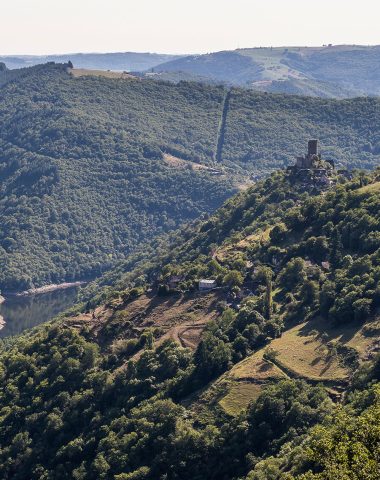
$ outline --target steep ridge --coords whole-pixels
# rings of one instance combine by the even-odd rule
[[[380,171],[355,177],[350,182],[341,177],[337,186],[323,192],[305,191],[290,173],[278,172],[231,199],[211,217],[173,235],[169,244],[119,266],[119,271],[91,287],[96,294],[70,314],[11,341],[1,352],[0,363],[3,380],[0,386],[0,472],[3,479],[71,478],[142,479],[151,480],[158,478],[260,480],[270,471],[273,479],[332,479],[330,471],[344,471],[349,479],[354,471],[365,471],[368,479],[375,480],[378,473],[377,455],[379,407],[378,398],[379,362],[375,357],[379,347],[379,291]],[[359,467],[351,457],[340,456],[342,434],[357,448],[366,451]],[[216,288],[206,293],[197,289],[200,278],[216,280]]]
[[[104,287],[109,311],[123,309],[124,302],[134,304],[133,296],[140,296],[146,287],[155,300],[155,291],[165,296],[171,289],[173,302],[188,302],[182,294],[190,295],[189,299],[203,298],[203,294],[197,291],[197,280],[203,276],[215,278],[221,289],[215,291],[216,296],[233,306],[248,301],[255,292],[262,292],[262,302],[268,293],[260,287],[266,283],[265,275],[271,275],[271,302],[280,301],[276,309],[272,304],[271,309],[278,312],[281,304],[292,296],[296,290],[290,283],[298,280],[301,286],[306,282],[314,301],[318,303],[317,297],[327,295],[325,306],[336,323],[331,333],[329,325],[321,318],[313,321],[314,330],[302,322],[294,324],[299,314],[293,317],[292,310],[302,310],[302,296],[298,301],[293,298],[290,310],[283,306],[284,310],[272,327],[275,331],[283,322],[290,327],[289,338],[305,335],[306,344],[316,350],[320,341],[317,331],[322,331],[328,336],[339,337],[347,332],[347,346],[355,336],[356,326],[350,322],[351,333],[345,328],[338,330],[339,322],[355,316],[355,306],[349,315],[344,302],[332,301],[332,291],[324,292],[320,289],[326,282],[326,288],[338,288],[334,283],[335,275],[333,266],[336,244],[339,244],[339,282],[347,282],[342,291],[350,291],[352,276],[360,262],[376,262],[376,254],[372,257],[370,252],[377,252],[377,217],[376,208],[380,182],[376,181],[378,173],[367,179],[368,185],[360,188],[359,178],[337,187],[337,191],[308,196],[295,180],[283,173],[278,173],[268,180],[260,182],[230,201],[211,218],[183,234],[176,234],[151,254],[147,253],[133,265],[129,262],[124,266],[126,273],[120,268],[116,277],[111,273],[89,288],[88,292],[112,284],[114,288]],[[327,217],[317,225],[310,220],[318,216],[320,211],[327,212],[339,194],[345,207],[340,217],[335,216],[333,226]],[[88,309],[105,300],[97,295],[86,304]],[[351,223],[354,216],[364,214],[359,227]],[[358,318],[368,310],[358,301]],[[359,289],[350,300],[362,298]],[[275,339],[272,344],[281,351],[282,345]],[[323,361],[318,367],[323,382]],[[285,267],[296,271],[287,275]],[[307,310],[302,314],[310,317],[311,310]],[[232,293],[234,286],[239,292],[238,296]],[[367,235],[375,240],[366,241]],[[322,317],[327,313],[322,308]],[[364,225],[368,225],[370,235]],[[147,282],[143,288],[143,278]],[[369,263],[364,269],[370,269]],[[344,237],[349,231],[349,238]],[[361,354],[365,353],[362,345]]]

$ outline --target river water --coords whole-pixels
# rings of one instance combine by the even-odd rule
[[[16,335],[27,329],[34,327],[53,318],[60,313],[74,305],[77,301],[79,287],[71,287],[69,288],[46,293],[28,296],[13,296],[7,297],[4,303],[0,305],[0,316],[3,316],[6,323],[0,331],[0,338]]]

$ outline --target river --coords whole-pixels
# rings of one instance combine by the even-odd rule
[[[27,329],[34,327],[51,319],[63,311],[69,308],[77,302],[79,286],[69,288],[63,289],[41,294],[25,296],[11,296],[7,297],[4,303],[0,305],[0,316],[4,317],[5,323],[4,327],[0,330],[0,338],[16,335]]]

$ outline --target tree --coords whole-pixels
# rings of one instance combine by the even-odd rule
[[[269,273],[266,277],[266,283],[265,304],[265,311],[267,319],[270,319],[272,314],[273,307],[272,290],[272,277]]]
[[[354,317],[356,321],[361,321],[366,320],[369,316],[371,312],[371,310],[372,300],[368,298],[362,298],[353,302],[352,306],[354,313]]]
[[[145,350],[153,350],[154,340],[153,332],[150,330],[146,331],[148,332],[144,332],[145,341],[144,346]]]
[[[124,473],[116,475],[114,476],[115,480],[144,480],[148,478],[150,473],[150,468],[146,466],[143,466],[130,473]]]
[[[289,261],[281,272],[279,276],[279,282],[289,291],[291,291],[300,284],[303,283],[306,277],[305,267],[305,263],[302,258],[296,257]]]
[[[249,408],[247,413],[248,429],[248,441],[256,455],[266,451],[272,443],[278,441],[277,445],[306,432],[309,427],[321,421],[330,410],[332,402],[328,398],[326,393],[322,387],[318,388],[312,387],[302,381],[284,380],[267,388]]]
[[[256,280],[264,282],[266,289],[264,302],[265,306],[264,305],[265,314],[266,318],[270,320],[273,308],[272,289],[272,283],[273,273],[272,269],[266,266],[260,266],[257,270],[255,274],[255,278]]]
[[[342,259],[343,247],[341,236],[339,229],[336,227],[333,231],[331,235],[330,245],[330,263],[335,269],[339,267],[341,263]]]
[[[348,409],[338,408],[333,415],[325,424],[314,427],[303,447],[305,455],[302,460],[302,464],[298,466],[298,470],[304,470],[305,474],[294,477],[301,480],[337,479],[377,480],[380,476],[380,467],[378,455],[378,447],[380,443],[380,431],[378,427],[380,422],[380,416],[379,389],[377,384],[375,388],[375,400],[372,405],[357,417],[353,416]],[[289,480],[295,478],[291,476]]]
[[[309,306],[314,309],[319,298],[319,287],[318,283],[312,280],[306,279],[308,280],[305,280],[301,288],[301,290],[300,294],[304,305]]]
[[[224,276],[223,280],[223,284],[228,285],[230,289],[231,288],[235,287],[239,287],[243,284],[244,280],[244,278],[240,271],[235,270],[231,270]]]
[[[336,286],[334,282],[327,280],[323,285],[320,291],[319,297],[320,309],[322,314],[328,315],[330,309],[334,304],[336,296]]]
[[[279,352],[273,349],[268,347],[265,351],[264,354],[264,359],[269,360],[267,361],[273,362],[275,361],[279,354]]]
[[[272,241],[276,244],[280,243],[284,241],[288,232],[288,230],[285,224],[283,223],[278,223],[270,232],[270,237]]]
[[[210,334],[208,334],[200,343],[194,355],[194,361],[196,368],[197,376],[204,380],[208,380],[225,371],[227,368],[231,359],[231,354],[232,354],[230,345]]]

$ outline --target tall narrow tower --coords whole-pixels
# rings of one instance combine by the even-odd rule
[[[309,140],[308,143],[308,156],[317,155],[318,155],[318,140]]]

